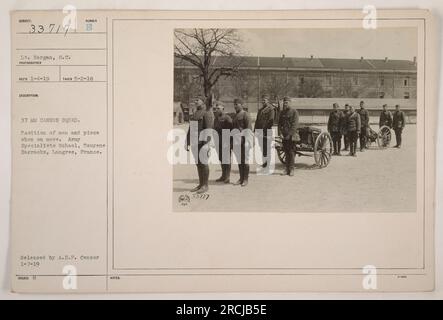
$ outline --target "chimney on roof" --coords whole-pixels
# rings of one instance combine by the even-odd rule
[[[413,62],[416,67],[417,64],[417,58],[415,55],[413,58]]]
[[[387,62],[388,61],[388,57],[385,57],[384,62]]]
[[[364,58],[365,57],[361,56],[360,61],[361,62],[363,62]]]

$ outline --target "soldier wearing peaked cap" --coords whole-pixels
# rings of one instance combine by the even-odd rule
[[[385,103],[382,107],[383,109],[381,113],[380,114],[379,123],[379,127],[386,126],[388,126],[390,129],[392,126],[392,113],[387,110],[387,106]]]
[[[248,112],[243,109],[243,101],[240,99],[234,99],[234,106],[236,113],[233,119],[233,150],[238,163],[240,177],[238,181],[233,185],[240,185],[244,187],[248,185],[249,171],[249,153],[252,146],[252,139],[251,120]]]
[[[221,163],[222,174],[220,178],[215,181],[217,182],[230,183],[231,159],[231,142],[230,133],[232,129],[233,125],[233,120],[229,115],[225,113],[223,104],[217,101],[214,111],[215,118],[214,123],[214,129],[217,133],[218,139],[217,151],[220,163]]]
[[[283,109],[280,114],[279,119],[278,128],[279,132],[282,137],[282,145],[286,158],[286,171],[281,174],[286,175],[293,176],[294,172],[296,146],[296,142],[300,140],[298,133],[299,119],[298,111],[290,106],[290,97],[284,97],[283,102]]]
[[[364,101],[360,101],[360,110],[359,108],[358,113],[360,116],[361,123],[360,144],[360,151],[363,152],[365,148],[366,150],[367,148],[367,144],[369,132],[369,114],[368,110],[364,107]]]
[[[262,96],[262,107],[258,111],[256,120],[254,128],[254,131],[258,139],[259,144],[262,151],[263,161],[263,168],[267,167],[268,159],[268,152],[271,148],[272,136],[272,129],[274,122],[275,114],[275,110],[270,101],[270,97],[267,93]]]
[[[400,107],[401,106],[397,105],[395,106],[396,110],[393,116],[393,128],[395,133],[396,139],[396,144],[393,148],[400,148],[402,143],[402,132],[405,126],[406,122],[406,120],[404,112],[400,110]]]
[[[336,155],[340,156],[341,148],[341,143],[343,124],[343,116],[342,112],[338,109],[338,104],[334,102],[333,107],[333,111],[330,113],[328,121],[328,131],[331,135],[333,142],[333,147],[334,151],[333,154]]]
[[[208,164],[209,152],[210,148],[209,143],[212,137],[208,136],[204,141],[200,141],[200,135],[203,130],[213,128],[214,120],[214,115],[210,107],[206,107],[204,103],[205,98],[201,96],[197,96],[195,99],[196,110],[190,120],[190,127],[187,134],[186,145],[186,150],[189,151],[190,147],[196,162],[197,169],[199,180],[199,184],[194,188],[190,190],[191,192],[204,193],[208,191],[209,168]],[[196,137],[191,137],[191,126],[195,126],[197,135]],[[206,158],[202,155],[208,156]]]
[[[361,122],[360,115],[358,112],[354,111],[354,109],[351,105],[349,108],[349,116],[347,119],[347,130],[349,139],[350,147],[350,151],[349,155],[354,157],[358,154],[356,154],[357,143],[358,137],[361,131]]]
[[[349,109],[349,104],[345,104],[343,114],[343,118],[342,133],[344,140],[344,151],[348,151],[349,149],[349,138],[347,130],[347,126],[348,118],[350,114]]]

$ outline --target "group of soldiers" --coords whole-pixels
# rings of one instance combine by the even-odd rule
[[[360,109],[356,110],[351,106],[346,104],[343,111],[339,110],[338,103],[333,103],[333,111],[330,113],[328,121],[328,131],[332,137],[333,145],[333,154],[341,156],[341,142],[343,136],[344,144],[344,150],[349,151],[349,155],[356,156],[357,142],[359,140],[361,153],[368,147],[368,138],[370,133],[369,120],[369,113],[364,104],[364,101],[360,101]],[[386,126],[394,130],[396,138],[396,144],[393,148],[400,148],[402,141],[402,132],[406,122],[404,112],[400,110],[400,106],[396,104],[394,114],[387,110],[387,105],[384,103],[379,119],[379,127]]]
[[[263,158],[262,168],[267,168],[269,152],[271,148],[272,135],[271,133],[275,118],[275,108],[270,102],[270,95],[262,95],[262,106],[258,112],[254,127],[253,129],[250,114],[244,108],[243,100],[239,98],[234,99],[234,105],[235,113],[232,117],[225,112],[223,104],[219,102],[213,108],[205,105],[205,98],[198,95],[195,99],[196,110],[190,120],[197,123],[197,134],[207,129],[212,129],[216,131],[218,138],[218,145],[216,148],[221,165],[222,173],[221,177],[215,181],[226,184],[230,183],[231,161],[231,153],[234,153],[238,163],[239,173],[239,179],[233,184],[239,186],[246,187],[248,183],[250,167],[249,164],[249,154],[252,147],[251,138],[248,139],[248,132],[254,133],[259,143]],[[208,191],[209,167],[206,161],[202,161],[201,155],[206,153],[205,149],[209,150],[210,137],[203,141],[198,140],[193,143],[197,144],[192,149],[192,143],[189,129],[186,141],[186,149],[193,151],[194,158],[196,161],[199,183],[196,187],[190,190],[191,192],[204,193]],[[223,131],[231,131],[236,130],[233,138],[223,139]]]
[[[249,171],[249,153],[252,144],[246,133],[251,132],[257,139],[261,150],[263,171],[268,169],[272,139],[272,129],[277,114],[275,106],[271,105],[269,95],[265,94],[262,97],[262,104],[258,111],[253,130],[250,114],[244,109],[242,100],[238,98],[234,99],[235,114],[231,116],[225,112],[223,104],[218,101],[213,109],[205,104],[205,96],[196,96],[195,101],[196,110],[190,120],[197,124],[197,134],[207,129],[214,129],[218,136],[216,149],[221,165],[222,175],[215,181],[226,184],[230,183],[231,166],[231,156],[233,152],[238,162],[239,174],[239,180],[232,184],[244,187],[248,185]],[[357,142],[360,138],[360,152],[366,148],[369,131],[369,114],[361,100],[359,110],[355,110],[352,106],[346,104],[343,111],[339,110],[338,104],[334,103],[333,110],[329,115],[328,129],[333,141],[334,155],[341,155],[341,141],[344,136],[344,150],[349,151],[349,155],[356,156]],[[284,97],[282,110],[278,113],[278,133],[282,139],[282,148],[287,158],[285,170],[280,174],[294,176],[296,144],[300,139],[298,134],[299,120],[298,110],[290,106],[290,97]],[[208,191],[209,170],[208,162],[201,159],[201,154],[209,154],[211,137],[209,136],[202,141],[198,139],[192,143],[189,129],[186,141],[186,151],[192,149],[196,162],[199,181],[198,185],[189,191],[199,193],[204,193]],[[388,110],[385,104],[380,115],[380,127],[386,125],[395,130],[397,143],[395,147],[400,148],[402,131],[405,125],[405,115],[397,105],[393,116]],[[232,137],[223,140],[224,132],[235,132]]]

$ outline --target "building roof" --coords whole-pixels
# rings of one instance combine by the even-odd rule
[[[265,57],[260,57],[259,62],[261,67],[266,67],[271,68],[275,67],[302,68],[323,68],[321,61],[319,59],[309,58],[297,58]]]
[[[320,70],[325,69],[344,70],[390,71],[388,70],[416,72],[417,68],[415,61],[403,60],[377,59],[367,59],[363,58],[355,59],[321,58],[309,57],[311,58],[295,57],[264,57],[242,56],[234,57],[220,56],[214,58],[214,66],[227,66],[238,65],[244,68],[258,68],[256,67],[276,69],[285,68],[307,69],[311,70],[316,69]],[[175,66],[191,66],[193,65],[179,58],[175,58]]]
[[[348,69],[357,70],[373,70],[375,69],[372,64],[369,63],[368,60],[362,59],[342,59],[326,58],[322,58],[318,60],[320,60],[324,68],[331,69],[343,69],[350,70]]]
[[[372,60],[367,60],[377,69],[384,69],[384,70],[388,69],[414,71],[418,70],[416,65],[413,61],[401,60],[390,60],[388,59],[387,61],[379,59],[378,60],[374,59],[370,59]]]

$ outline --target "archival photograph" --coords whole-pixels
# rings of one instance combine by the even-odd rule
[[[369,292],[429,291],[434,289],[435,177],[439,61],[437,21],[428,10],[366,10],[278,10],[272,11],[78,10],[76,30],[64,30],[62,23],[66,14],[60,10],[17,10],[10,13],[11,92],[10,111],[11,160],[10,205],[11,221],[9,277],[13,293],[174,293],[212,293]]]
[[[188,212],[366,212],[416,212],[417,139],[417,29],[410,27],[368,29],[320,29],[174,29],[174,90],[173,119],[174,149],[170,156],[173,173],[173,210]]]

